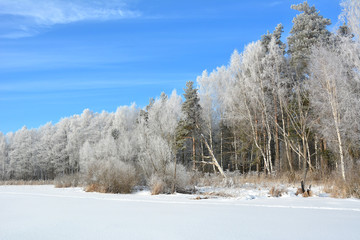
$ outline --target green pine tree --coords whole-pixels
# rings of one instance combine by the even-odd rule
[[[302,13],[298,15],[293,19],[293,26],[290,32],[291,35],[288,38],[289,52],[291,56],[290,63],[295,70],[297,77],[302,78],[308,73],[307,67],[309,59],[311,52],[311,48],[315,45],[321,42],[326,42],[329,40],[331,33],[326,29],[331,23],[330,19],[325,18],[321,16],[314,6],[310,7],[307,1],[297,5],[292,5],[291,8]]]
[[[177,131],[177,139],[178,145],[185,145],[185,138],[192,138],[192,154],[193,168],[196,169],[196,140],[198,137],[200,131],[201,119],[201,107],[199,103],[199,99],[197,89],[193,87],[194,83],[191,81],[186,82],[186,87],[184,95],[185,100],[182,106],[182,111],[184,115],[184,119],[182,119],[179,123]]]

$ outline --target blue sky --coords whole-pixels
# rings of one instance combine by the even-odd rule
[[[150,97],[159,96],[162,91],[169,94],[175,88],[181,95],[186,81],[193,80],[206,69],[210,71],[218,66],[227,64],[234,49],[242,51],[245,45],[260,38],[267,30],[272,31],[278,23],[283,23],[286,37],[292,26],[291,22],[298,12],[290,9],[290,5],[303,1],[276,1],[254,0],[250,1],[210,0],[103,0],[0,0],[0,131],[5,133],[18,130],[25,125],[29,128],[36,128],[50,121],[56,123],[63,117],[79,114],[87,107],[97,113],[103,110],[111,112],[121,105],[128,105],[135,101],[141,107],[146,105]],[[313,0],[308,2],[315,5],[322,15],[332,20],[333,24],[330,31],[337,22],[340,11],[339,0]]]

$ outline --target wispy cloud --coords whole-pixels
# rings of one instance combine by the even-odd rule
[[[0,18],[5,24],[0,24],[1,37],[12,38],[16,38],[34,35],[39,32],[42,28],[50,27],[56,24],[66,24],[80,21],[93,20],[98,20],[102,21],[107,20],[128,18],[132,18],[140,16],[140,12],[136,11],[128,10],[123,0],[109,0],[105,1],[91,0],[0,0]]]
[[[269,2],[267,5],[270,7],[274,7],[283,3],[283,1],[271,1],[273,2]]]
[[[1,84],[0,89],[0,93],[13,93],[17,92],[30,93],[68,91],[77,91],[99,89],[112,89],[117,88],[138,86],[157,85],[162,85],[172,83],[179,81],[153,80],[136,80],[132,79],[130,80],[92,80],[88,81],[66,80],[29,81],[13,82],[6,82]],[[182,83],[186,80],[181,80]]]
[[[103,53],[107,50],[103,46],[95,50],[88,46],[84,46],[83,48],[73,47],[68,47],[61,44],[54,47],[56,48],[65,49],[61,51],[53,50],[48,50],[48,45],[44,45],[43,49],[38,50],[38,47],[34,46],[35,50],[21,49],[20,50],[6,49],[6,45],[0,45],[4,50],[0,52],[0,73],[23,72],[37,70],[37,71],[61,69],[88,68],[104,68],[126,63],[132,63],[151,59],[151,56],[136,54],[131,54],[131,52],[124,48],[119,48],[113,51],[114,54]],[[29,45],[28,48],[33,47]]]

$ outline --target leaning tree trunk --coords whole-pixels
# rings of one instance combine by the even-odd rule
[[[225,178],[226,178],[226,176],[222,168],[219,164],[215,156],[214,155],[212,150],[206,140],[206,139],[202,133],[201,136],[202,137],[206,147],[207,147],[211,156],[213,163],[217,168],[222,176]]]

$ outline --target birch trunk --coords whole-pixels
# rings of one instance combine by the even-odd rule
[[[281,167],[280,164],[280,153],[279,142],[278,125],[277,108],[277,102],[276,95],[274,95],[274,111],[275,129],[275,134],[274,138],[275,142],[275,166],[276,172],[280,172]]]
[[[266,170],[269,171],[269,168],[267,164],[267,159],[265,154],[261,146],[259,145],[258,140],[257,132],[257,128],[255,128],[252,117],[250,111],[249,107],[247,104],[246,107],[248,114],[250,125],[252,132],[253,137],[255,145],[259,150],[263,158],[265,167]]]
[[[175,155],[174,160],[174,174],[173,178],[172,191],[171,189],[172,194],[175,193],[176,189],[176,172],[177,162],[177,158]]]
[[[220,162],[222,169],[223,167],[223,132],[221,128],[221,138],[220,142],[221,140],[220,146],[221,144],[220,149],[220,158],[221,164]]]
[[[226,178],[226,176],[223,170],[219,164],[215,156],[214,155],[212,150],[206,140],[206,139],[202,133],[201,136],[202,137],[206,147],[207,147],[212,158],[213,163],[217,168],[222,176],[225,178]]]
[[[315,135],[314,140],[315,156],[315,169],[318,170],[319,170],[319,165],[318,150],[318,138],[316,134]]]
[[[192,155],[193,159],[193,169],[195,172],[196,168],[196,157],[195,153],[196,155],[195,150],[196,152],[195,143],[195,138],[193,135],[192,140],[192,153],[193,157]]]
[[[238,162],[237,147],[237,140],[235,132],[235,130],[233,134],[234,134],[234,160],[235,170],[238,170]]]
[[[342,141],[338,124],[337,120],[334,113],[334,118],[336,131],[338,143],[340,158],[340,164],[341,174],[344,181],[346,181],[345,173],[344,158],[343,150]]]

